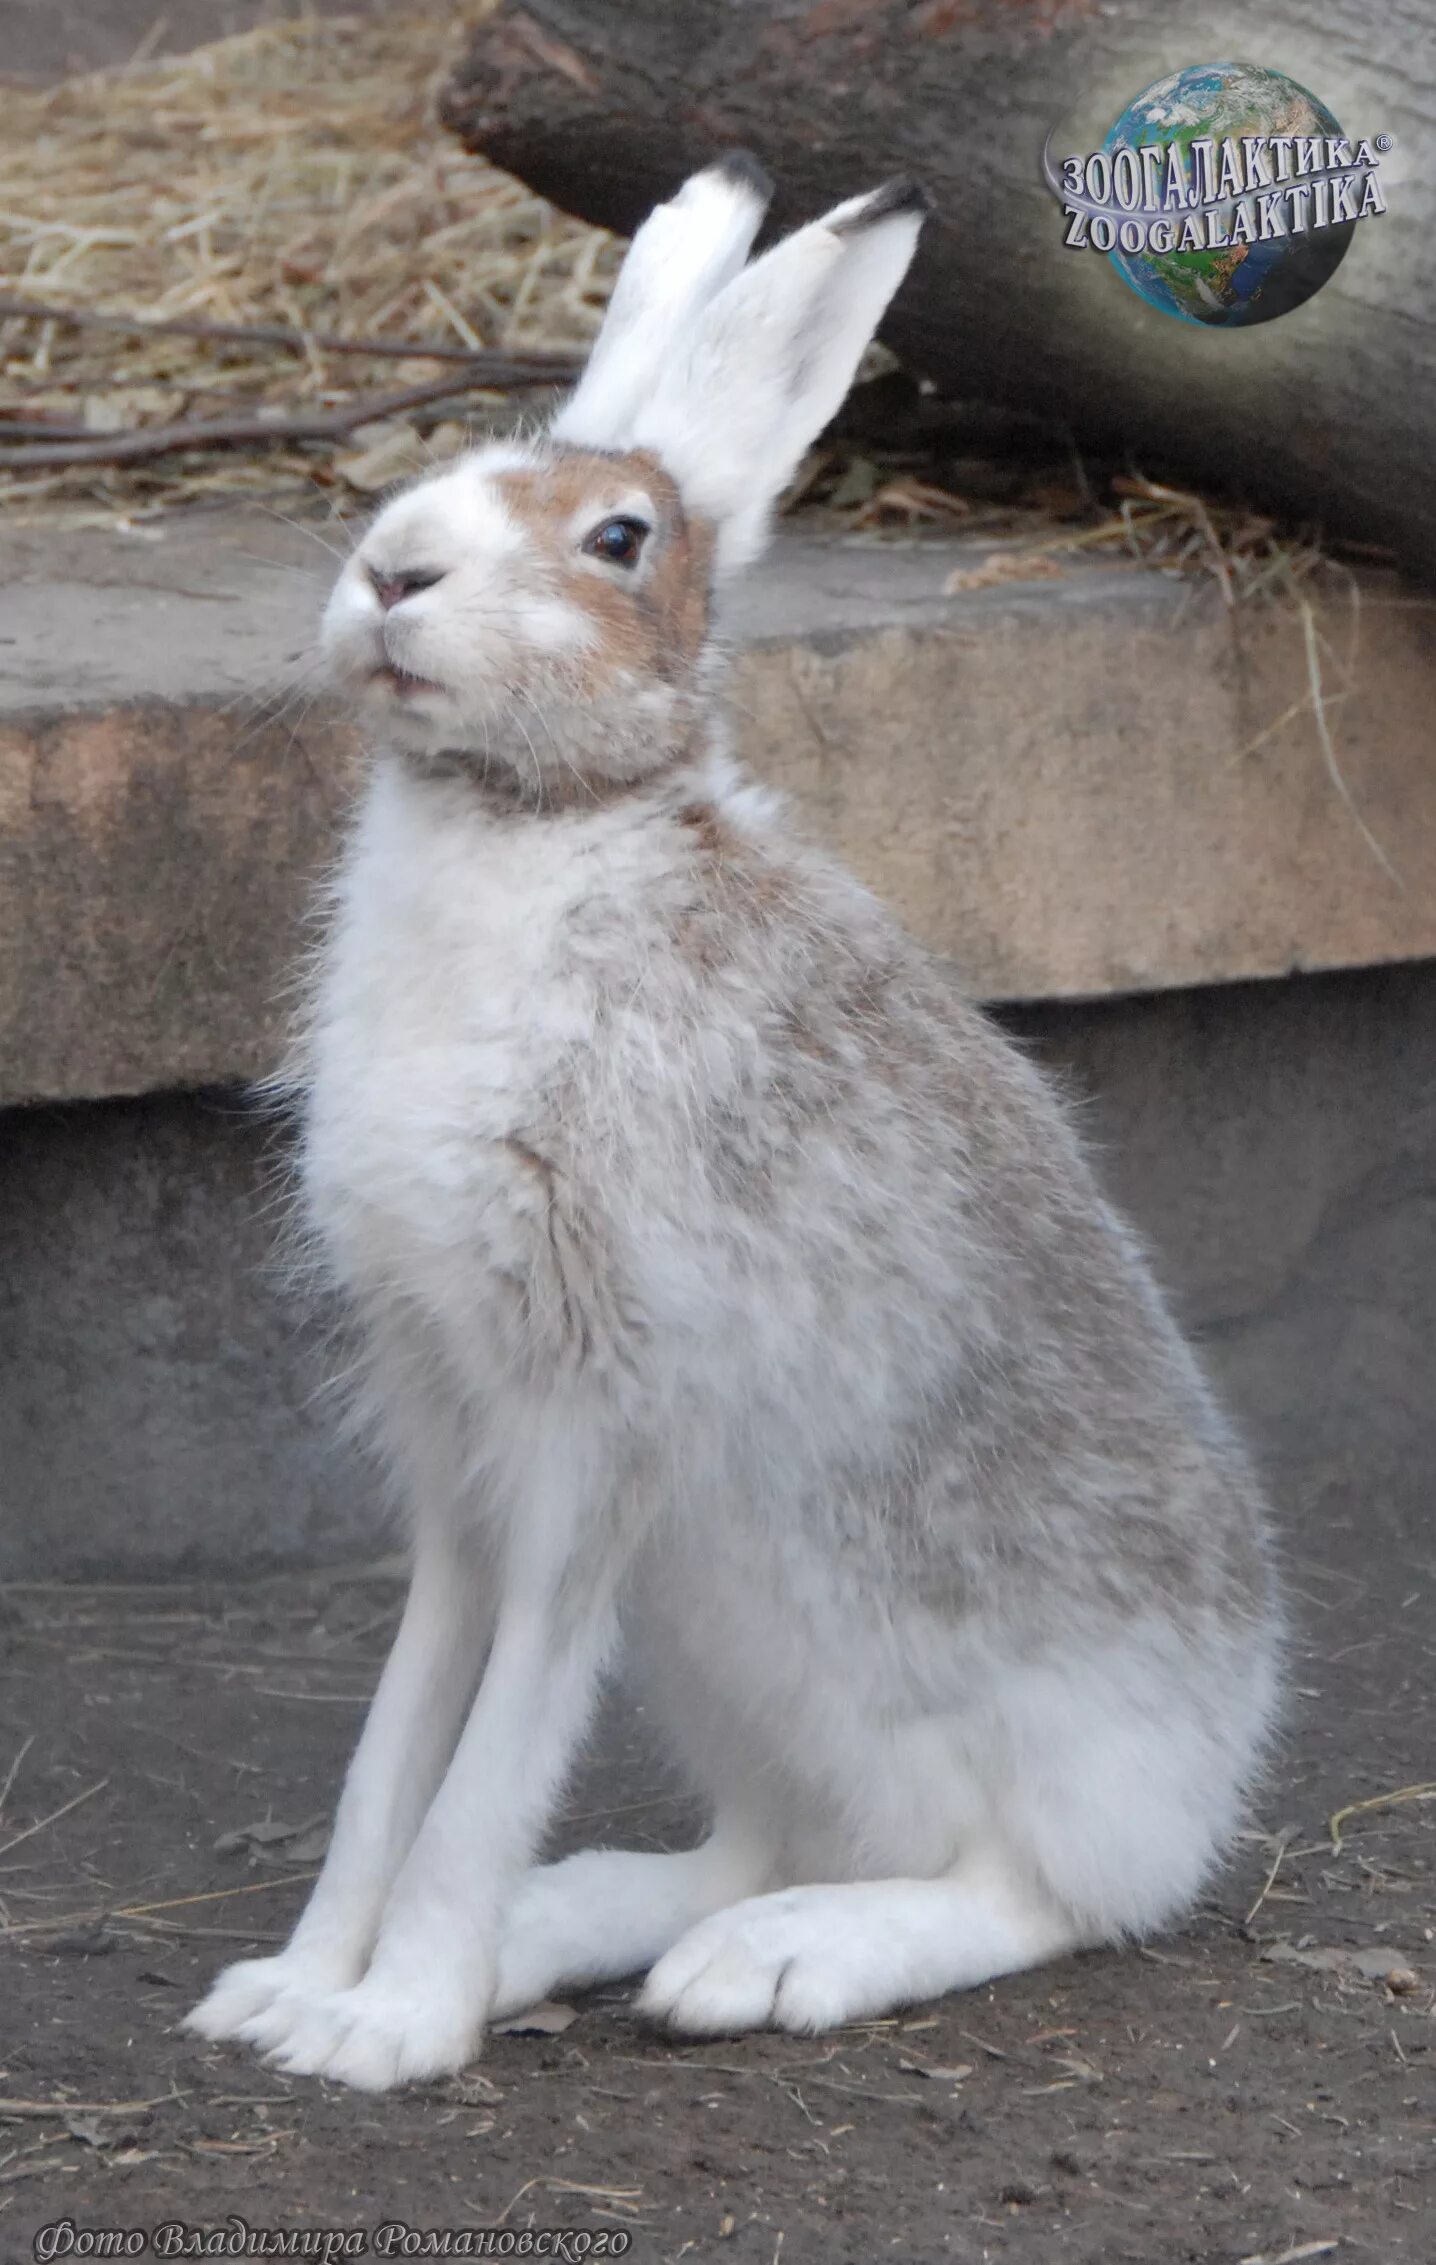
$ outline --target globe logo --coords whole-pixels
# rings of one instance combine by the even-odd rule
[[[1043,169],[1067,216],[1066,246],[1103,253],[1144,303],[1185,322],[1232,329],[1262,323],[1300,307],[1326,283],[1346,256],[1358,222],[1387,211],[1379,164],[1394,142],[1386,133],[1358,140],[1348,137],[1328,108],[1295,81],[1278,71],[1237,61],[1190,67],[1151,84],[1122,112],[1098,151],[1053,165],[1049,147]]]

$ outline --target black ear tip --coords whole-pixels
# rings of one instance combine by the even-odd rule
[[[725,153],[715,161],[711,169],[735,185],[747,189],[766,204],[771,200],[775,185],[772,177],[756,157],[746,149],[735,149]]]
[[[901,214],[910,214],[922,220],[935,210],[934,199],[922,183],[910,176],[898,176],[886,182],[873,192],[847,222],[848,229],[860,230]]]

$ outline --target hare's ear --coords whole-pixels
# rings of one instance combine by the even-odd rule
[[[793,233],[727,283],[688,329],[632,429],[632,446],[652,448],[676,480],[688,507],[716,522],[718,570],[729,571],[761,550],[770,509],[809,445],[838,409],[879,320],[911,261],[929,201],[915,182],[896,180]]]
[[[654,209],[634,236],[614,289],[602,327],[578,387],[556,415],[551,428],[555,437],[587,447],[625,446],[635,414],[653,390],[702,308],[742,269],[772,194],[771,180],[753,157],[737,150],[690,177],[672,200]]]

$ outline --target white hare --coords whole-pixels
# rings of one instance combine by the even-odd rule
[[[636,236],[585,377],[542,440],[482,447],[389,503],[339,577],[324,628],[333,675],[359,699],[376,755],[335,893],[297,1063],[306,1215],[362,1337],[361,1402],[407,1505],[414,1551],[411,1595],[341,1799],[329,1859],[287,1949],[228,1970],[190,2019],[204,2035],[245,2037],[284,2065],[375,2089],[456,2069],[474,2054],[486,2019],[565,1987],[647,1970],[642,2006],[683,2033],[839,2025],[1164,1924],[1187,1906],[1230,1832],[1273,1705],[1278,1618],[1261,1501],[1247,1466],[1047,1084],[920,947],[730,759],[711,620],[715,591],[760,548],[774,498],[832,412],[915,248],[924,202],[906,183],[851,201],[745,265],[767,196],[757,167],[733,158],[696,175]],[[713,1813],[710,1837],[683,1854],[591,1851],[539,1868],[534,1860],[620,1636],[660,1727]]]

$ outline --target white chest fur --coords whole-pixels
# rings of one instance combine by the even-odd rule
[[[304,1176],[310,1214],[342,1283],[360,1293],[384,1286],[446,1300],[454,1267],[462,1258],[503,1267],[514,1260],[512,1206],[530,1201],[520,1152],[540,1144],[542,1114],[566,1058],[591,1043],[596,1004],[591,971],[559,942],[576,899],[589,890],[600,847],[578,828],[571,842],[560,825],[490,816],[462,784],[413,779],[397,769],[381,769],[374,779],[342,874],[313,1020]]]

